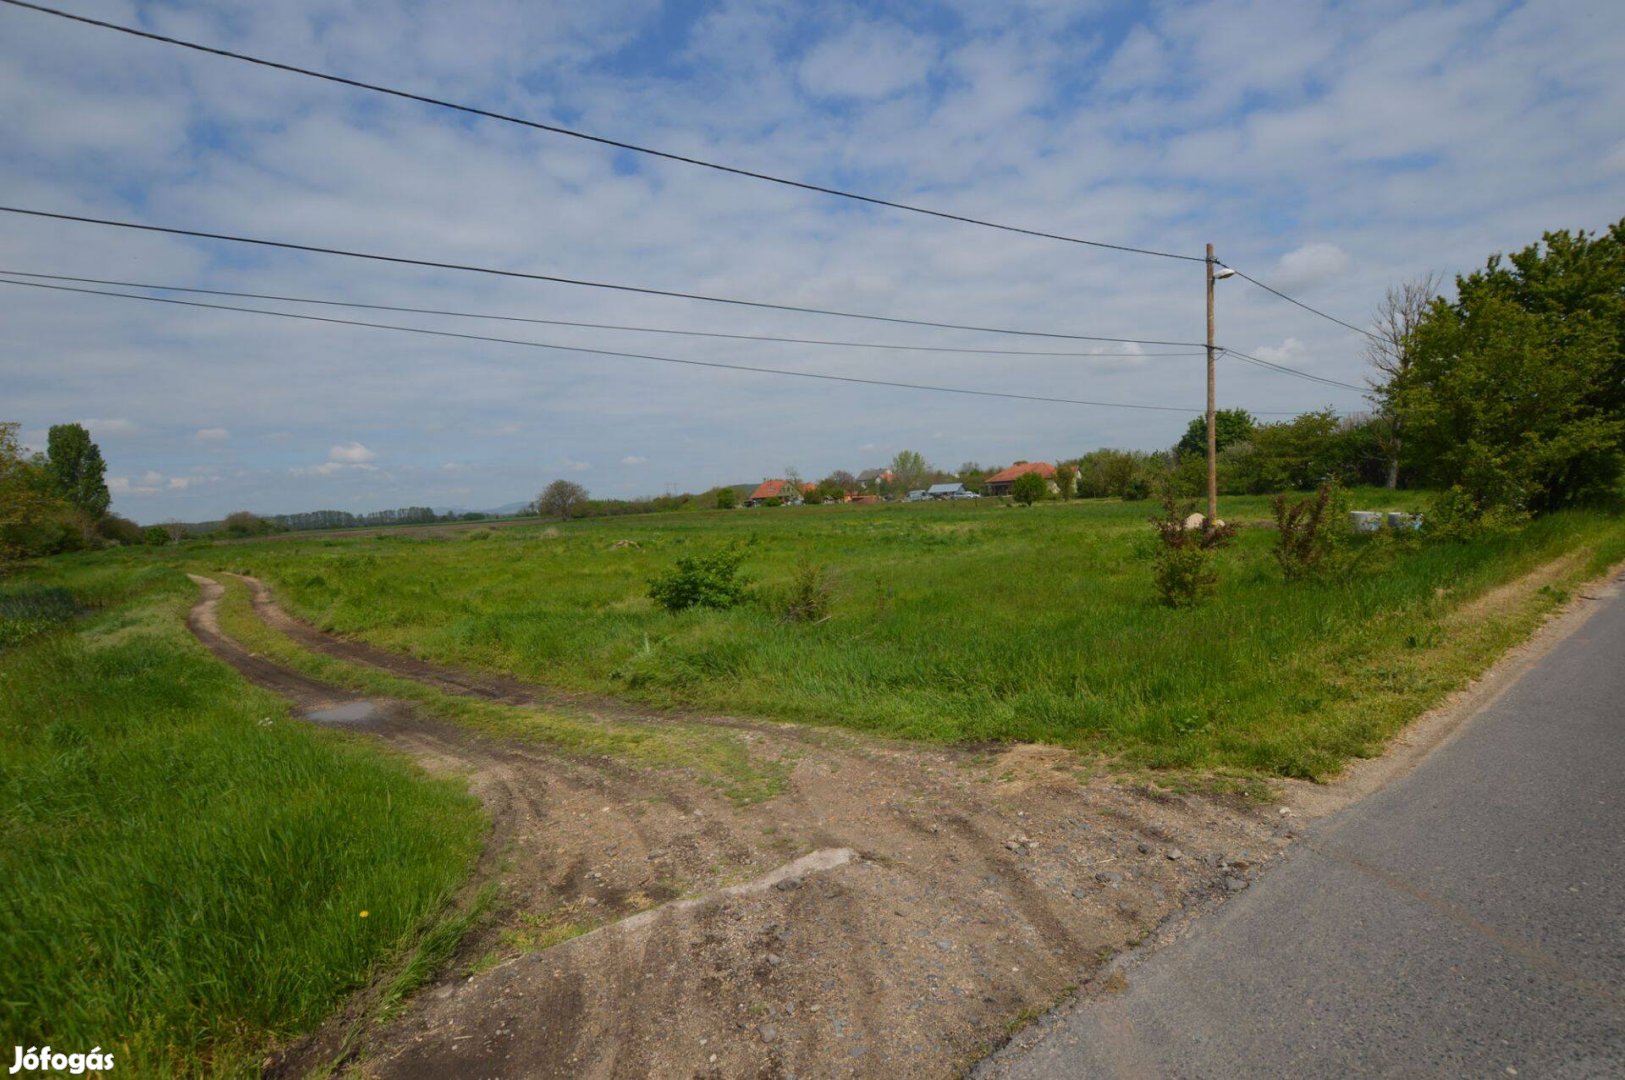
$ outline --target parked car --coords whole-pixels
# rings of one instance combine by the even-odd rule
[[[928,497],[926,490],[913,490],[908,492],[905,501],[925,501]]]
[[[969,491],[958,491],[949,496],[954,499],[977,499],[981,497],[978,493]]]

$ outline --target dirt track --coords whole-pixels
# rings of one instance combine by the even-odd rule
[[[495,917],[467,941],[451,965],[390,1023],[367,1030],[345,1068],[364,1076],[955,1076],[1120,949],[1200,897],[1235,889],[1285,842],[1276,816],[1206,799],[1150,795],[1108,778],[1082,779],[1077,757],[1051,748],[1017,747],[995,756],[825,735],[805,728],[724,718],[649,713],[606,701],[570,697],[505,678],[454,671],[323,634],[283,614],[260,583],[251,581],[260,617],[304,647],[457,693],[627,723],[726,725],[763,756],[796,758],[785,793],[760,804],[738,807],[685,771],[559,756],[535,745],[484,738],[418,717],[403,703],[376,701],[373,716],[342,725],[367,731],[436,772],[464,772],[493,817],[493,831],[480,874],[500,884]],[[189,622],[199,639],[251,681],[285,695],[307,717],[358,699],[244,651],[221,633],[215,611],[222,589],[210,581]],[[300,1072],[329,1056],[338,1039],[329,1030],[281,1055],[280,1071]]]

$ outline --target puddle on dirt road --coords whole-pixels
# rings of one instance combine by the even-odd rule
[[[310,720],[319,723],[358,723],[375,719],[379,714],[379,709],[372,701],[361,700],[332,707],[308,711],[305,716]]]

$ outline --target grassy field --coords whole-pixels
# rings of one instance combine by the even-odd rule
[[[1517,534],[1471,544],[1371,545],[1354,571],[1323,585],[1286,585],[1271,557],[1272,531],[1249,528],[1222,558],[1223,577],[1215,600],[1194,611],[1171,611],[1154,602],[1147,560],[1150,505],[1094,502],[1006,508],[989,503],[807,508],[657,515],[421,537],[302,538],[187,550],[176,556],[201,569],[242,569],[267,578],[288,607],[321,626],[424,657],[655,703],[816,722],[939,741],[1032,740],[1116,753],[1132,764],[1317,777],[1364,753],[1524,635],[1573,583],[1625,556],[1625,521],[1602,513],[1554,514]],[[758,599],[734,610],[667,614],[647,599],[647,580],[679,556],[731,543],[746,546],[745,572],[759,581]],[[816,625],[783,621],[776,598],[798,562],[827,563],[839,584],[832,618]],[[1467,615],[1463,606],[1483,593],[1568,555],[1546,589]],[[1267,500],[1235,498],[1223,505],[1231,520],[1267,519]],[[1355,506],[1414,508],[1416,495],[1356,492]]]
[[[414,767],[354,739],[290,720],[280,700],[246,686],[191,639],[182,622],[197,590],[182,574],[135,553],[59,559],[25,581],[0,584],[0,1032],[5,1044],[114,1053],[117,1075],[253,1074],[269,1040],[317,1024],[344,994],[434,930],[479,853],[484,817],[460,784],[428,779]]]

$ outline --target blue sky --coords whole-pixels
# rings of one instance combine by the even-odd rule
[[[773,173],[1078,236],[1196,254],[1211,240],[1224,260],[1354,322],[1364,321],[1388,285],[1430,270],[1453,275],[1553,228],[1600,228],[1625,213],[1625,6],[1594,3],[1026,3],[778,4],[301,2],[230,4],[63,2],[73,11]],[[1201,267],[994,232],[871,208],[447,113],[7,9],[0,10],[0,182],[15,205],[775,302],[1088,334],[1196,340],[1204,333]],[[87,421],[108,457],[117,510],[145,522],[254,510],[505,504],[565,475],[609,496],[878,465],[908,447],[947,467],[1172,443],[1186,415],[946,396],[423,338],[0,286],[0,413],[37,445],[51,422]],[[1010,341],[369,264],[11,218],[0,233],[0,264],[9,269],[587,321],[914,344],[1009,347]],[[731,342],[596,330],[524,326],[515,336],[614,350],[1093,400],[1202,407],[1201,357],[990,357]],[[1220,342],[1342,381],[1362,382],[1361,338],[1234,280],[1220,286]],[[1362,407],[1360,395],[1222,362],[1220,403],[1267,411]],[[394,321],[480,332],[480,325],[401,315]],[[1132,351],[1104,343],[1067,352]]]

